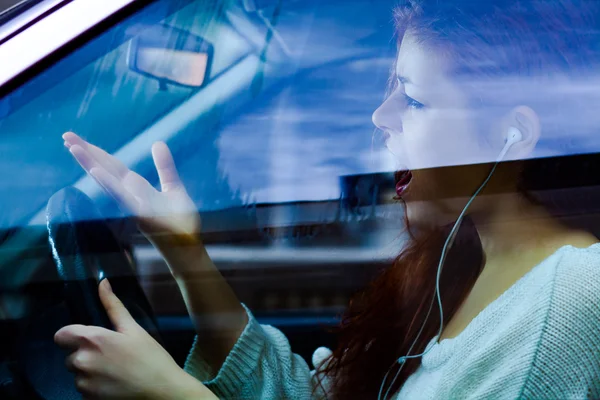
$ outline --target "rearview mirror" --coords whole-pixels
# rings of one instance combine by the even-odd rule
[[[127,63],[130,70],[158,80],[162,86],[166,83],[198,88],[208,82],[213,54],[213,46],[207,41],[200,37],[179,29],[164,25],[157,25],[145,30],[138,36],[131,41],[128,53]]]

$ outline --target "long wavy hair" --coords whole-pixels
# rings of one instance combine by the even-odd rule
[[[548,75],[549,71],[572,73],[574,68],[585,68],[595,56],[594,18],[599,14],[598,2],[594,0],[519,1],[515,0],[463,0],[429,1],[407,0],[394,10],[398,42],[409,32],[423,45],[432,46],[450,55],[454,63],[456,76],[466,78],[475,76],[500,77],[514,76],[534,79]],[[434,297],[437,268],[444,242],[451,226],[444,227],[410,235],[411,239],[392,264],[361,292],[353,297],[337,329],[338,346],[317,373],[317,380],[329,383],[327,396],[339,399],[377,397],[387,371],[393,378],[399,366],[394,363],[402,355],[422,353],[438,332],[441,317],[435,306],[420,332]],[[444,311],[444,325],[449,322],[471,290],[485,263],[485,255],[475,227],[467,217],[459,230],[454,244],[449,251],[440,278],[440,294]],[[576,164],[560,159],[539,159],[520,162],[521,172],[513,186],[534,203],[538,201],[529,192],[548,182],[548,172],[563,169],[578,171]],[[389,392],[395,394],[422,363],[419,358],[407,360]],[[479,93],[473,96],[478,104],[491,104],[494,100]],[[553,128],[545,124],[541,117],[544,133]],[[391,377],[386,384],[385,393],[391,382]],[[477,85],[467,85],[472,89],[476,91]]]

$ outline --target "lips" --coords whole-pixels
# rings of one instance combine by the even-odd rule
[[[396,171],[395,176],[396,185],[395,187],[397,196],[400,197],[405,193],[412,179],[412,172],[409,170],[404,170],[402,171]]]

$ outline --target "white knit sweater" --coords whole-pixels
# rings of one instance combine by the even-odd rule
[[[407,380],[395,399],[596,399],[600,398],[600,243],[585,249],[565,246],[534,268],[482,311],[457,337],[437,342],[437,338],[432,339],[420,368]],[[314,385],[313,372],[300,356],[293,353],[285,336],[273,327],[260,325],[248,310],[249,323],[215,378],[195,351],[196,342],[186,362],[186,371],[204,382],[216,394],[223,399],[309,399]],[[312,361],[316,369],[330,352],[322,347],[316,351]]]

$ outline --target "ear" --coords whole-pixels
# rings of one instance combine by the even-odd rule
[[[512,146],[507,154],[507,158],[512,159],[524,159],[529,157],[537,145],[539,141],[541,133],[541,125],[537,113],[529,107],[525,106],[519,106],[512,109],[507,115],[505,119],[504,130],[503,134],[506,135],[510,127],[514,127],[521,131],[523,137],[523,141],[517,143]]]

